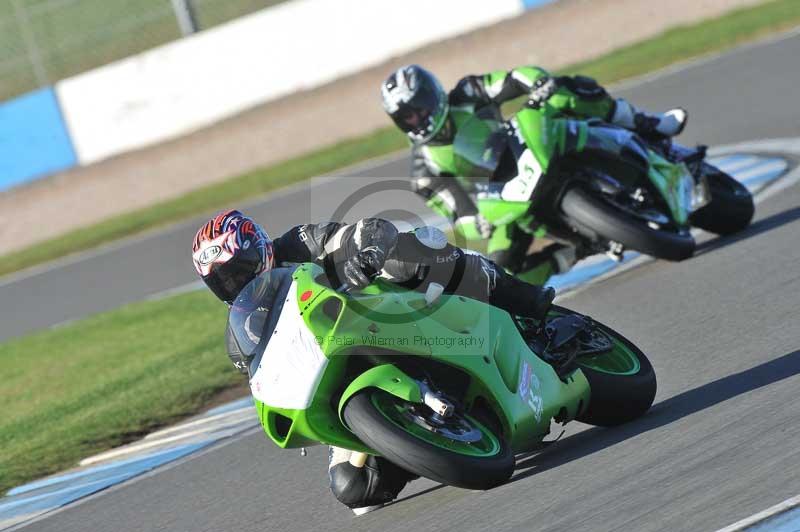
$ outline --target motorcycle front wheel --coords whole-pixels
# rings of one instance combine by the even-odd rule
[[[483,490],[491,488],[508,480],[513,473],[515,462],[513,453],[501,437],[469,415],[454,413],[444,425],[432,420],[424,405],[410,403],[379,389],[368,389],[355,394],[344,407],[343,416],[345,422],[352,432],[368,446],[377,451],[385,458],[408,471],[444,484],[468,489]]]
[[[613,426],[631,421],[641,416],[648,411],[654,400],[657,388],[655,372],[649,360],[641,350],[620,334],[608,327],[595,322],[597,326],[612,340],[613,350],[593,356],[579,357],[576,362],[588,380],[591,392],[588,408],[577,417],[578,421],[597,426]]]
[[[746,187],[735,179],[710,165],[706,165],[707,169],[706,175],[710,189],[711,201],[706,205],[692,214],[690,221],[693,226],[720,235],[728,235],[744,230],[750,223],[754,214],[754,204],[752,195]]]
[[[696,245],[694,239],[689,232],[681,233],[660,228],[651,227],[645,220],[632,216],[599,196],[599,194],[580,187],[573,187],[564,194],[561,204],[561,209],[570,221],[581,233],[595,235],[603,239],[620,243],[626,248],[639,251],[655,257],[673,261],[680,261],[692,257]]]

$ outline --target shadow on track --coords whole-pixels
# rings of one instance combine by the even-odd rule
[[[727,236],[721,236],[698,244],[694,256],[696,257],[753,237],[791,223],[800,219],[800,207],[795,207],[752,223],[749,227],[742,232]]]
[[[438,484],[438,485],[430,487],[419,492],[409,495],[405,497],[399,498],[387,504],[386,507],[390,506],[408,501],[417,497],[422,496],[437,490],[447,487],[446,485],[442,484]]]
[[[800,349],[778,358],[746,370],[703,385],[670,398],[655,405],[645,417],[630,423],[614,428],[593,428],[566,438],[546,451],[517,463],[517,474],[508,482],[514,482],[602,450],[635,436],[666,425],[735,397],[793,376],[800,374]]]

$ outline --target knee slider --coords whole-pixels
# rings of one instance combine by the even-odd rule
[[[332,467],[329,472],[330,480],[330,489],[337,500],[351,508],[363,507],[388,502],[385,498],[375,498],[371,492],[373,486],[377,484],[377,472],[368,466],[358,468],[347,462],[343,462]]]
[[[342,503],[351,508],[357,508],[385,503],[394,500],[408,481],[415,477],[386,461],[370,456],[363,467],[358,468],[347,462],[342,462],[331,467],[329,471],[330,483],[330,488],[335,497]]]

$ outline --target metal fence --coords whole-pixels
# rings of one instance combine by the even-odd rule
[[[176,39],[180,38],[187,22],[181,19],[182,4],[187,4],[199,31],[286,0],[0,0],[0,101],[36,88],[53,84],[58,80]]]

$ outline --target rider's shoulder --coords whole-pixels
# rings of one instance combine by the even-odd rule
[[[458,106],[479,101],[481,101],[486,98],[482,76],[468,75],[461,78],[454,87],[448,94],[448,99],[451,106]]]

